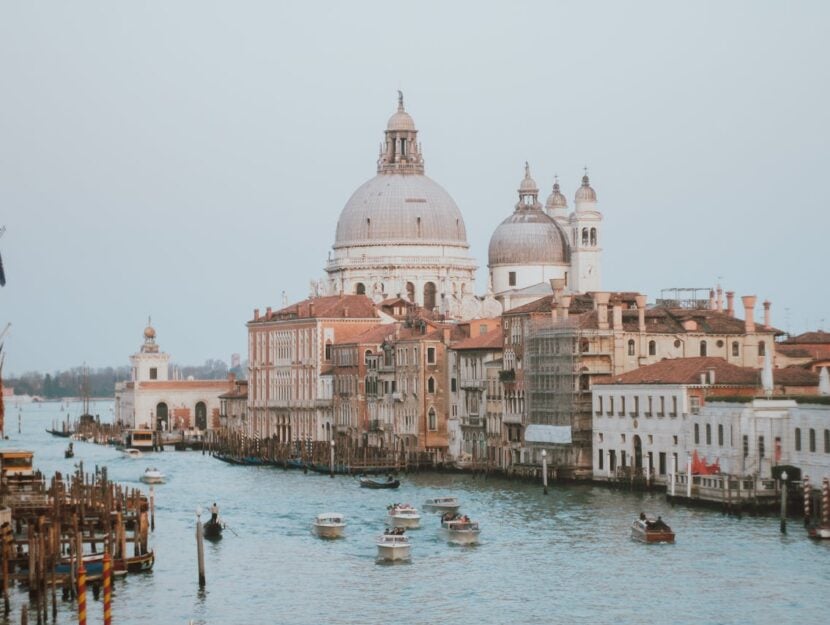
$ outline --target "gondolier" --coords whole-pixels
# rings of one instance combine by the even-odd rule
[[[218,517],[219,509],[216,502],[214,502],[210,509],[211,513],[211,523],[217,523],[218,521]]]

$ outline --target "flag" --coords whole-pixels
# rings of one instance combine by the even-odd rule
[[[707,464],[705,458],[701,458],[695,449],[692,458],[692,475],[712,475],[720,473],[719,461],[717,458],[712,464]]]

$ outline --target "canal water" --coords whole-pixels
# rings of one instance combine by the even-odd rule
[[[790,521],[790,534],[781,536],[776,518],[729,518],[717,512],[669,506],[662,496],[624,493],[588,485],[553,485],[546,497],[540,486],[504,480],[431,473],[405,475],[398,491],[360,489],[356,480],[274,468],[232,466],[197,452],[161,452],[130,460],[110,447],[75,442],[76,458],[63,459],[66,440],[50,436],[44,429],[67,414],[55,403],[7,406],[5,447],[35,450],[35,465],[46,474],[71,471],[79,460],[87,471],[106,465],[111,479],[136,486],[145,467],[156,467],[166,474],[169,482],[156,488],[156,529],[150,540],[157,556],[154,572],[114,582],[113,621],[116,625],[155,623],[393,624],[606,623],[726,623],[826,623],[830,609],[830,546],[810,542],[796,519]],[[480,522],[482,543],[470,547],[450,546],[440,537],[438,518],[424,514],[421,529],[411,531],[412,557],[410,564],[376,564],[375,536],[382,532],[387,504],[407,501],[419,507],[426,498],[442,495],[458,496],[464,513]],[[206,544],[206,589],[199,591],[195,539],[196,507],[206,510],[215,500],[229,528],[220,542]],[[676,545],[646,545],[630,541],[629,524],[642,511],[662,515],[677,533]],[[318,512],[344,512],[348,521],[345,540],[323,541],[311,535],[311,521]],[[89,623],[102,623],[101,604],[90,597]],[[72,603],[62,605],[57,623],[75,622]],[[105,420],[111,416],[111,402],[100,402],[91,409]],[[26,594],[13,595],[14,623]],[[23,433],[17,433],[19,411]],[[67,412],[78,415],[76,404]]]

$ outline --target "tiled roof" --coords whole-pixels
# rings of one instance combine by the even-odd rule
[[[484,334],[471,337],[452,344],[452,349],[457,350],[498,349],[501,350],[503,346],[503,336],[501,328],[496,328]]]
[[[396,327],[401,324],[396,323],[375,326],[368,329],[362,328],[359,333],[349,336],[344,336],[341,338],[340,333],[337,334],[335,344],[339,345],[350,344],[380,344],[390,336],[394,336]]]
[[[697,385],[701,383],[701,374],[714,369],[714,385],[759,387],[761,379],[761,369],[736,366],[719,357],[696,357],[688,358],[666,359],[617,376],[610,376],[597,383],[616,384],[684,384]],[[800,367],[788,367],[773,370],[774,383],[791,386],[816,386],[818,382],[818,375]]]
[[[795,344],[830,344],[830,333],[819,330],[820,331],[806,332],[801,334],[787,339],[784,343]]]
[[[257,322],[312,318],[347,318],[366,319],[378,317],[378,312],[373,302],[364,295],[335,295],[309,298],[268,314],[260,316],[258,320],[251,320]]]

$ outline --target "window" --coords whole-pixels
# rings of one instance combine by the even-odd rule
[[[590,245],[592,246],[596,246],[597,244],[597,232],[596,228],[591,228],[590,233]]]
[[[598,470],[602,471],[604,468],[604,456],[603,451],[602,449],[598,449]]]
[[[582,231],[582,245],[583,245],[587,246],[589,241],[589,232],[587,228],[583,228]],[[624,462],[623,465],[624,467]]]
[[[760,341],[758,345],[758,352],[759,356],[765,356],[766,352],[766,348],[765,343],[764,341]]]
[[[457,390],[457,382],[456,378],[451,378],[451,392],[456,392]]]
[[[634,415],[639,415],[640,410],[639,405],[639,396],[635,396],[634,399],[634,407],[633,411]]]
[[[707,423],[705,427],[706,441],[706,445],[711,445],[711,424]]]
[[[626,451],[622,450],[620,454],[621,465],[624,470],[626,467]]]
[[[690,410],[691,414],[695,415],[699,414],[700,408],[700,397],[696,396],[692,396],[689,398],[690,402]]]
[[[423,292],[424,294],[424,308],[431,311],[435,308],[436,304],[436,285],[432,282],[427,282],[424,286]]]
[[[355,287],[355,294],[360,295],[365,295],[365,285],[362,283],[357,283]]]
[[[631,338],[628,342],[628,355],[630,356],[634,356],[635,354],[635,341]]]
[[[743,458],[747,458],[749,454],[749,450],[748,435],[743,435],[742,440],[742,448]]]
[[[436,413],[434,408],[430,408],[428,415],[428,427],[431,432],[437,430],[437,418]]]
[[[598,396],[598,410],[596,411],[596,415],[598,416],[602,416],[603,410],[603,396]]]
[[[653,398],[652,396],[648,396],[648,407],[647,411],[645,415],[647,417],[651,417],[653,413]]]
[[[665,416],[665,397],[661,395],[660,400],[660,410],[658,414],[659,418]]]
[[[156,367],[152,367],[149,371],[150,380],[156,380],[158,375],[157,369]]]
[[[626,397],[622,395],[620,403],[620,409],[619,416],[624,416],[626,411]]]
[[[428,348],[427,349],[427,363],[430,364],[435,364],[436,360],[435,359],[435,349],[434,347],[430,347]]]
[[[430,393],[434,393],[435,391],[435,381],[433,377],[429,377],[427,381],[427,392]]]
[[[608,416],[612,416],[614,412],[614,397],[610,395],[609,400],[609,409],[607,413]]]
[[[670,416],[675,417],[677,416],[678,412],[678,400],[677,396],[672,396],[672,411],[670,415]]]
[[[765,456],[765,444],[764,435],[763,437],[762,435],[758,437],[758,446],[759,458],[764,458]]]
[[[580,352],[585,353],[589,352],[590,344],[588,339],[581,339],[580,342]],[[558,346],[558,342],[556,345]]]
[[[658,457],[658,471],[659,475],[666,475],[666,452],[659,452]]]
[[[656,354],[657,348],[656,341],[652,340],[648,342],[648,355],[651,356],[655,356]]]
[[[718,443],[719,447],[724,445],[724,434],[723,425],[719,423],[718,428]]]
[[[700,341],[699,352],[699,356],[703,357],[707,356],[707,345],[706,341]]]
[[[796,451],[801,451],[801,429],[799,428],[795,428],[794,439],[795,452]]]
[[[740,351],[739,344],[737,341],[733,341],[732,346],[732,355],[733,357],[737,357],[740,355]]]
[[[700,441],[700,437],[699,424],[695,423],[694,426],[694,443],[699,445]]]
[[[824,452],[826,453],[830,453],[830,430],[826,429],[824,431]]]
[[[325,347],[325,359],[326,361],[330,361],[332,357],[332,345],[330,342],[326,342]]]
[[[516,272],[514,271],[510,271],[508,275],[508,285],[511,286],[516,286]]]
[[[816,435],[815,430],[811,428],[808,435],[809,445],[809,452],[816,452]]]

